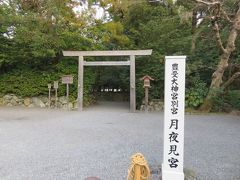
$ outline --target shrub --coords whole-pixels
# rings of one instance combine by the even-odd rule
[[[61,83],[61,76],[64,75],[70,74],[74,76],[74,82],[69,87],[69,91],[70,99],[73,100],[77,98],[77,76],[78,78],[77,71],[77,66],[75,62],[67,61],[63,61],[55,66],[53,65],[47,69],[43,70],[37,70],[26,68],[18,69],[14,69],[10,72],[0,75],[0,96],[7,94],[14,94],[18,96],[25,97],[29,97],[45,95],[46,97],[48,94],[48,83],[53,84],[53,81],[59,80],[58,96],[65,96],[66,92],[66,85]],[[90,69],[86,69],[84,73],[84,104],[86,105],[90,104],[94,102],[94,98],[91,92],[92,87],[95,82],[95,72]],[[53,90],[52,88],[52,94],[54,94]]]
[[[240,91],[238,90],[233,90],[229,91],[226,95],[224,99],[225,103],[227,103],[231,105],[232,107],[232,108],[240,110]]]
[[[218,96],[213,97],[213,106],[212,111],[225,111],[227,112],[232,109],[236,109],[240,110],[240,91],[238,90],[230,90],[225,92],[221,90],[218,90],[217,95]]]
[[[199,77],[195,77],[193,85],[190,88],[186,90],[185,103],[186,101],[186,107],[191,108],[198,108],[203,102],[206,95],[207,95],[208,89],[206,86],[206,83],[202,82]]]

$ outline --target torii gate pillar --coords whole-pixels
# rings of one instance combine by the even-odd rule
[[[78,105],[78,111],[82,111],[83,107],[83,81],[84,71],[83,60],[83,56],[79,56],[78,71],[78,103],[77,101]]]
[[[136,89],[135,85],[136,87],[135,82],[135,57],[136,56],[132,55],[130,57],[130,110],[131,112],[135,112],[136,108]]]

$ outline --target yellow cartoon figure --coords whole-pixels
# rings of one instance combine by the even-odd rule
[[[148,166],[147,162],[144,157],[141,153],[135,153],[131,158],[131,165],[128,170],[128,175],[127,180],[150,180],[150,170]]]

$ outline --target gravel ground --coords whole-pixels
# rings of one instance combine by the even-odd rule
[[[130,165],[130,156],[136,152],[143,153],[151,166],[158,166],[162,163],[163,127],[163,113],[129,113],[127,108],[119,104],[120,109],[114,108],[113,104],[108,104],[108,108],[101,108],[97,106],[82,112],[73,111],[73,112],[53,110],[13,108],[0,108],[0,179],[13,180],[81,180],[89,176],[96,176],[104,180],[122,180],[126,179],[128,166]],[[227,115],[187,115],[185,125],[185,167],[196,171],[199,180],[240,180],[240,117]]]

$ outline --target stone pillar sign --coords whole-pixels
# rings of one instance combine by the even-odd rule
[[[184,154],[184,118],[185,110],[184,112],[185,106],[185,72],[186,56],[166,56],[165,67],[165,84],[164,107],[164,149],[162,169],[162,180],[184,180],[183,166]]]

